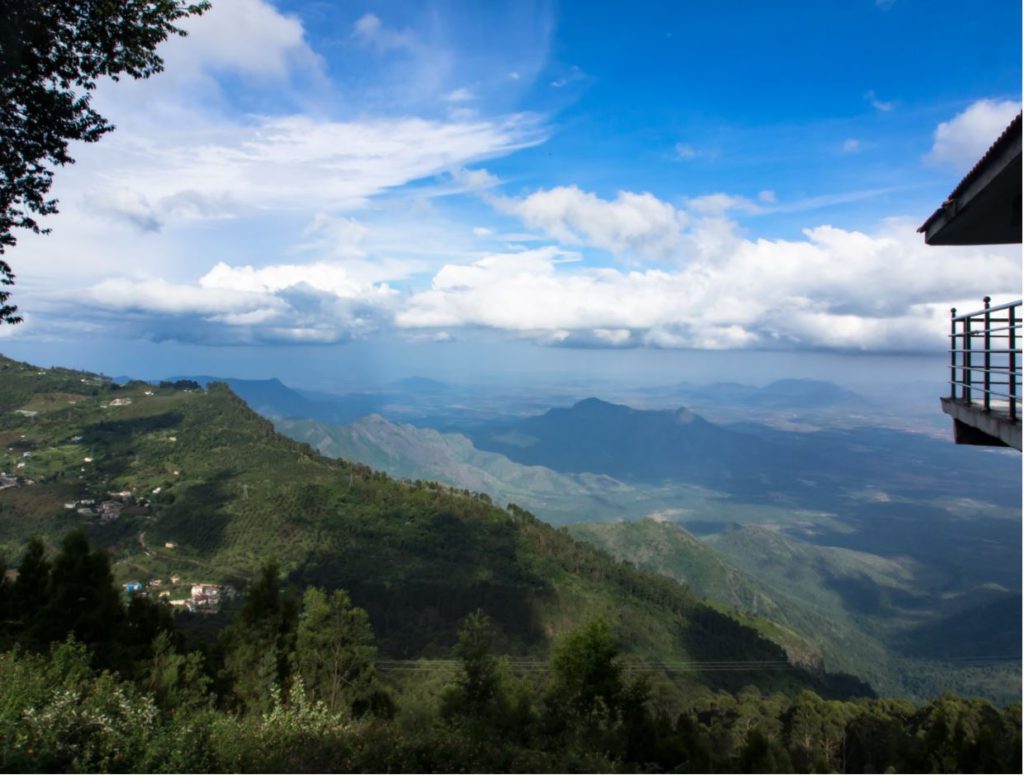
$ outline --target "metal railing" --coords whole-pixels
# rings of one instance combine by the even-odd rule
[[[955,307],[951,311],[950,356],[950,398],[981,406],[987,412],[1006,412],[1012,422],[1021,417],[1021,354],[1019,330],[1021,326],[1021,300],[990,307],[991,298],[985,296],[983,310],[958,315]]]

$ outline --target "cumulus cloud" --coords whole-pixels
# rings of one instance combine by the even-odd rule
[[[635,255],[647,258],[665,259],[677,253],[681,243],[681,229],[686,219],[685,214],[649,193],[619,192],[614,200],[606,200],[573,186],[562,186],[539,191],[520,199],[495,197],[490,200],[500,211],[518,216],[529,228],[541,230],[562,243],[573,245],[591,245],[618,255]]]
[[[256,293],[272,293],[300,286],[304,286],[342,298],[353,298],[371,295],[383,297],[395,294],[386,284],[377,286],[359,280],[353,276],[343,264],[322,262],[306,264],[293,264],[275,265],[259,268],[248,266],[233,267],[219,261],[209,272],[199,279],[198,284],[200,288]]]
[[[469,265],[448,265],[435,275],[430,288],[411,295],[396,313],[396,326],[413,329],[471,326],[506,330],[550,344],[570,346],[698,348],[811,347],[868,350],[937,348],[944,344],[945,321],[950,304],[1000,289],[1010,294],[1019,283],[1019,270],[1011,251],[968,249],[956,260],[939,260],[934,251],[921,243],[909,222],[889,222],[878,233],[868,234],[824,226],[807,230],[803,240],[733,240],[725,254],[708,247],[679,270],[624,271],[576,265],[566,253],[554,247],[487,256]]]
[[[958,248],[958,256],[941,255],[921,242],[911,222],[889,221],[871,233],[821,226],[806,230],[799,240],[743,238],[735,223],[720,214],[704,215],[692,212],[680,242],[687,253],[686,262],[633,268],[593,267],[576,252],[553,245],[493,253],[462,262],[450,261],[433,273],[428,286],[394,287],[389,278],[408,276],[409,265],[351,253],[337,260],[279,263],[261,266],[220,261],[189,282],[123,278],[107,280],[71,294],[50,296],[49,303],[64,310],[54,319],[72,318],[87,327],[107,327],[149,338],[224,344],[257,344],[267,342],[334,343],[386,330],[416,341],[449,339],[457,331],[478,328],[496,330],[551,346],[616,348],[635,347],[719,349],[768,348],[817,348],[863,350],[917,350],[943,347],[949,307],[974,308],[983,294],[1016,294],[1019,284],[1019,257],[1011,248]],[[348,220],[343,227],[359,233],[362,225]]]
[[[189,19],[186,23],[187,37],[169,41],[161,50],[169,73],[178,78],[188,75],[201,68],[220,69],[260,76],[283,77],[295,66],[307,67],[318,66],[319,59],[306,42],[302,24],[296,17],[282,13],[265,0],[222,0],[213,4],[210,10],[201,17]]]
[[[342,265],[323,262],[300,265],[274,265],[261,268],[227,265],[221,261],[195,283],[170,283],[160,279],[133,280],[120,278],[101,282],[74,294],[75,315],[96,325],[106,321],[139,336],[157,340],[171,339],[208,344],[309,343],[334,343],[366,335],[390,324],[397,292],[385,283],[366,282]],[[73,303],[69,294],[54,294],[49,303],[58,305]]]
[[[477,192],[496,187],[501,183],[500,179],[485,169],[477,169],[471,170],[460,167],[451,171],[450,175],[452,179],[459,187],[459,191],[473,191]]]
[[[57,176],[63,213],[55,236],[42,241],[30,234],[19,247],[23,285],[48,311],[51,332],[73,324],[75,330],[207,343],[336,342],[385,330],[419,341],[448,340],[467,327],[496,329],[558,347],[803,347],[909,349],[942,345],[948,306],[968,307],[985,293],[1017,292],[1020,258],[1010,250],[971,248],[952,261],[923,245],[910,224],[891,223],[870,234],[820,226],[793,240],[750,239],[737,227],[736,215],[794,211],[876,194],[869,190],[781,204],[770,190],[751,198],[720,192],[670,203],[648,192],[620,191],[606,198],[574,186],[557,186],[517,197],[496,194],[500,179],[472,165],[543,140],[543,128],[533,116],[418,118],[402,114],[339,118],[328,109],[301,112],[292,105],[266,99],[268,113],[223,108],[214,72],[231,71],[233,84],[315,75],[320,65],[298,21],[261,0],[222,0],[189,38],[168,44],[168,73],[144,83],[99,90],[120,130],[80,153],[79,163]],[[403,199],[381,195],[434,176],[461,193],[476,192],[501,213],[523,223],[523,233],[496,224],[442,228],[426,216],[422,186]],[[1008,121],[1005,104],[982,101],[938,129],[932,158],[976,158]],[[409,34],[365,13],[354,25],[350,42],[382,52],[404,51],[391,62],[436,57]],[[433,107],[463,104],[473,95],[439,74],[429,95]],[[623,268],[595,268],[572,250],[604,250],[626,261]],[[37,278],[58,278],[75,291],[35,292]],[[379,213],[389,204],[402,208],[402,222],[383,225]],[[560,87],[586,76],[574,67],[551,85]],[[979,150],[964,151],[965,138],[988,133]],[[501,245],[503,251],[480,256],[479,245]],[[682,159],[699,153],[685,144],[675,150]]]
[[[984,99],[974,103],[949,121],[940,123],[934,133],[933,145],[926,158],[928,162],[948,165],[962,171],[969,169],[995,141],[1014,117],[1021,111],[1021,103],[1016,101],[999,101]]]

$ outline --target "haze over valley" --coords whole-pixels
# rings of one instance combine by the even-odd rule
[[[540,409],[536,392],[517,405],[513,386],[466,388],[420,378],[406,378],[380,392],[343,395],[295,390],[276,380],[225,380],[283,433],[331,457],[360,462],[402,479],[434,481],[488,495],[498,504],[514,503],[635,564],[681,580],[698,594],[789,626],[832,668],[866,677],[883,693],[922,697],[947,688],[1010,700],[1019,695],[1020,605],[1020,461],[1007,451],[952,446],[942,435],[887,428],[899,409],[826,381],[789,379],[756,386],[717,383],[631,390],[644,403],[676,399],[707,407],[721,419],[715,423],[688,409],[635,409],[593,397],[571,402],[572,387],[552,392],[549,400],[563,404]]]

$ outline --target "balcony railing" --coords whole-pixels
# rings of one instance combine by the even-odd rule
[[[990,307],[990,297],[984,297],[984,310],[958,315],[956,309],[952,309],[950,341],[950,398],[982,409],[986,412],[1006,416],[1010,422],[1017,422],[1021,414],[1021,300]]]

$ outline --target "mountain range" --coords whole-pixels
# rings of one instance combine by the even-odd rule
[[[1019,696],[1019,629],[1012,609],[1020,594],[1019,460],[1002,452],[956,447],[931,436],[879,427],[836,427],[810,432],[785,431],[749,420],[724,426],[686,410],[642,410],[593,398],[525,415],[463,423],[444,414],[445,404],[458,400],[449,386],[417,380],[392,389],[422,390],[439,414],[438,429],[411,425],[374,414],[344,425],[307,417],[342,398],[295,391],[275,381],[239,381],[235,387],[280,430],[331,457],[362,463],[413,482],[438,481],[462,491],[482,492],[498,503],[517,503],[551,522],[567,524],[576,536],[646,570],[673,578],[782,645],[791,658],[859,674],[887,693],[925,697],[949,687],[1007,702]],[[826,383],[798,380],[761,388],[721,385],[721,402],[776,404],[803,399],[836,407],[868,405],[856,396]],[[279,419],[287,414],[304,414],[308,419]],[[394,406],[375,396],[383,412]],[[814,422],[810,406],[802,414]]]
[[[832,676],[789,660],[784,646],[771,640],[772,628],[705,604],[671,579],[634,569],[515,508],[499,509],[486,496],[456,492],[434,483],[401,483],[364,465],[326,459],[308,445],[281,436],[222,383],[198,390],[130,383],[122,387],[87,372],[38,368],[0,357],[0,468],[15,475],[16,484],[0,490],[0,550],[14,557],[32,534],[52,544],[71,528],[84,527],[93,541],[107,548],[119,580],[180,577],[245,585],[264,561],[276,558],[292,584],[348,588],[355,603],[368,611],[383,652],[399,658],[448,654],[458,622],[478,607],[488,612],[498,627],[501,648],[510,653],[544,654],[559,632],[602,615],[632,656],[675,664],[725,660],[733,666],[727,671],[665,672],[665,679],[684,685],[734,688],[753,683],[767,690],[795,691],[805,686],[833,696],[871,691],[850,677]],[[124,503],[116,518],[102,519],[66,506],[112,499]],[[788,664],[788,670],[762,670],[755,665]]]
[[[373,417],[342,427],[301,420],[277,421],[279,429],[333,456],[365,462],[406,478],[426,478],[484,491],[501,502],[523,503],[547,520],[569,524],[573,534],[643,568],[675,578],[703,597],[766,618],[808,643],[835,669],[855,672],[889,693],[935,693],[948,684],[1008,701],[1016,696],[1018,628],[1005,612],[1020,595],[1019,509],[1010,496],[1020,475],[1009,457],[961,450],[928,437],[875,428],[790,434],[761,426],[719,427],[687,412],[643,411],[592,400],[527,418],[476,427],[475,435],[497,434],[503,453],[478,449],[468,435],[443,433]],[[685,435],[691,428],[696,439],[721,441],[705,457],[730,460],[730,444],[761,450],[771,446],[776,457],[748,460],[745,475],[711,480],[705,468],[686,467],[675,481],[615,467],[617,458],[652,459],[632,451],[651,435],[662,440],[655,448],[674,450],[673,466],[691,454]],[[985,627],[952,649],[944,647],[966,622]],[[623,479],[586,472],[590,466],[620,473]],[[813,461],[779,474],[793,460]],[[948,476],[952,460],[961,469],[957,477]],[[514,461],[544,460],[550,467]],[[678,481],[691,476],[703,485]]]
[[[685,400],[704,405],[742,406],[764,408],[819,409],[829,407],[861,408],[871,404],[863,396],[830,382],[810,379],[781,379],[760,387],[731,382],[718,382],[705,385],[682,383],[675,387],[674,393]]]

